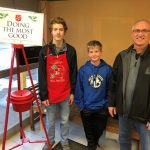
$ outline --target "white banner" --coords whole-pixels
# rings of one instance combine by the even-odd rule
[[[27,11],[15,10],[9,10],[0,8],[0,42],[16,44],[21,44],[31,46],[33,45],[42,46],[43,34],[43,28],[44,14],[42,13],[36,13]]]

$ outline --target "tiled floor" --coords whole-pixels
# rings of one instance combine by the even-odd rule
[[[81,145],[85,145],[86,146],[87,144],[85,136],[82,125],[80,124],[70,122],[70,133],[69,137],[71,145],[71,149],[74,150],[85,150],[87,149],[83,146]],[[119,150],[119,145],[116,139],[118,137],[115,135],[113,135],[109,133],[106,133],[101,137],[100,141],[100,145],[102,145],[102,149],[105,150]],[[45,139],[45,135],[43,131],[39,129],[39,122],[38,124],[37,122],[35,131],[31,131],[29,126],[24,129],[27,138],[28,138],[32,141],[37,140],[41,140]],[[19,150],[42,150],[44,143],[33,143],[35,144],[29,143],[24,143],[23,145],[17,148],[14,149]],[[5,150],[7,150],[11,148],[15,145],[21,142],[19,138],[19,133],[17,133],[17,134],[13,136],[9,139],[8,139],[6,143],[6,147]],[[55,139],[58,144],[60,139],[59,132],[59,121],[57,121],[56,128],[56,139]],[[136,143],[133,142],[133,145],[132,150],[136,150]],[[60,150],[61,150],[59,145],[55,147]],[[1,143],[0,146],[1,147],[2,147]],[[78,148],[75,147],[78,146]],[[76,142],[71,142],[74,141]],[[76,144],[79,143],[78,145]]]
[[[83,144],[81,145],[85,145],[87,144],[86,141],[84,132],[82,126],[80,124],[72,123],[70,121],[70,132],[69,139],[78,143]],[[36,130],[31,132],[30,127],[25,128],[24,130],[27,138],[29,138],[31,141],[38,140],[42,139],[41,140],[45,139],[45,135],[43,131],[41,131],[39,127],[39,123],[36,124]],[[37,143],[33,144],[29,143],[24,143],[23,146],[21,146],[17,148],[14,149],[19,150],[41,150],[44,144],[45,143]],[[21,143],[21,140],[19,138],[19,133],[17,133],[17,134],[13,136],[9,139],[7,141],[5,145],[7,147],[4,149],[9,150],[7,149],[11,148],[19,143]],[[118,143],[115,141],[111,141],[113,140],[108,141],[104,140],[104,137],[102,137],[103,145],[104,143],[103,148],[105,145],[105,148],[107,143],[108,143],[107,150],[109,148],[110,142],[114,143],[114,149],[111,146],[111,150],[116,150],[118,149]],[[59,132],[59,121],[57,121],[56,128],[57,128],[56,133],[56,139],[55,139],[57,143],[58,143],[60,139]],[[2,146],[1,144],[0,147]],[[76,150],[75,148],[74,150]]]

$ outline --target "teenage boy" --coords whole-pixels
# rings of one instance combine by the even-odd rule
[[[76,80],[77,70],[77,65],[76,50],[64,40],[64,36],[68,28],[66,23],[63,18],[59,17],[54,17],[50,22],[50,32],[52,36],[52,41],[48,44],[45,45],[41,50],[39,56],[39,80],[40,98],[42,102],[43,105],[46,106],[47,112],[47,117],[49,125],[48,133],[51,144],[52,143],[53,146],[55,142],[55,122],[57,109],[59,111],[60,117],[60,130],[61,142],[63,150],[70,150],[68,140],[69,130],[69,126],[68,121],[70,110],[69,105],[73,103],[74,99],[74,93]],[[42,150],[48,150],[48,144],[46,143],[43,148]]]

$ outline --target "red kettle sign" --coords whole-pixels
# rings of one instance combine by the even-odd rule
[[[43,28],[44,14],[40,13],[36,13],[27,11],[16,10],[12,10],[0,8],[0,31],[1,35],[0,38],[0,42],[2,42],[16,44],[33,45],[37,45],[41,46],[42,45],[43,33]]]

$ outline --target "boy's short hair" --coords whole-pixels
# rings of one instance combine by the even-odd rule
[[[62,24],[64,28],[65,33],[68,29],[67,25],[64,19],[60,17],[55,17],[51,19],[50,22],[49,27],[50,33],[52,31],[53,25],[54,24]]]
[[[89,52],[89,48],[97,47],[101,48],[99,49],[102,50],[102,45],[99,41],[95,40],[92,40],[87,43],[87,48]]]

